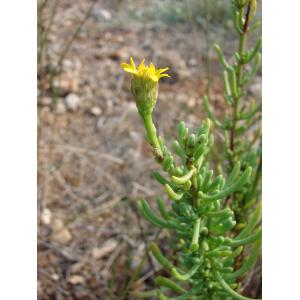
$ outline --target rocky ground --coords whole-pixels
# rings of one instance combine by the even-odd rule
[[[170,67],[171,78],[161,80],[159,100],[154,116],[160,134],[168,139],[173,136],[173,131],[179,120],[183,119],[190,127],[195,128],[204,115],[202,101],[207,85],[204,60],[205,50],[204,34],[201,27],[187,21],[165,23],[155,20],[141,20],[131,17],[132,13],[145,12],[143,1],[99,1],[94,3],[92,10],[62,60],[62,73],[51,72],[51,65],[55,65],[69,40],[92,3],[88,1],[64,1],[50,1],[40,14],[45,24],[52,23],[47,36],[48,44],[44,46],[44,53],[38,68],[38,223],[38,296],[39,300],[54,299],[120,299],[145,252],[145,243],[155,237],[157,230],[141,219],[136,211],[135,200],[140,197],[151,199],[161,191],[160,186],[150,179],[151,171],[158,169],[151,156],[151,152],[145,141],[143,128],[130,94],[130,79],[119,67],[120,62],[127,61],[131,55],[138,61],[144,57],[161,67]],[[154,271],[150,265],[156,263],[147,259],[144,263],[138,280],[131,289],[142,290],[152,287]],[[217,112],[222,112],[222,83],[217,75],[212,82],[212,98]],[[253,94],[260,92],[260,79],[250,89]],[[218,71],[217,59],[211,54],[213,72]],[[127,295],[127,299],[135,299]]]

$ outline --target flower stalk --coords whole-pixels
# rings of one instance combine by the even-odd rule
[[[150,143],[153,148],[160,149],[160,145],[157,137],[157,133],[156,128],[153,122],[152,118],[152,114],[148,114],[142,117],[146,131],[147,135],[148,142]]]

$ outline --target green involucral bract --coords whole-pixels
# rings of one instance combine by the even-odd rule
[[[145,79],[138,77],[134,78],[132,78],[131,85],[131,91],[134,97],[139,112],[142,117],[143,118],[144,118],[152,113],[155,106],[158,94],[158,83],[154,81],[151,79]]]

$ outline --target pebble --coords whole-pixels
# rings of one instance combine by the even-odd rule
[[[71,60],[67,59],[64,59],[63,62],[64,71],[66,69],[71,69],[73,64]]]
[[[65,227],[63,221],[60,219],[57,218],[53,220],[52,229],[53,229],[52,240],[60,244],[65,245],[69,244],[72,239],[72,235],[70,231]]]
[[[52,213],[51,213],[50,209],[46,208],[45,209],[44,208],[41,216],[41,220],[44,225],[49,225],[51,222],[52,217]]]
[[[103,9],[98,9],[100,10],[96,11],[95,15],[97,18],[98,19],[101,21],[108,21],[112,19],[111,13],[107,10]]]
[[[78,92],[79,88],[79,80],[73,76],[69,75],[64,75],[59,78],[54,79],[54,83],[53,81],[54,86],[57,90],[58,94],[62,96],[66,95],[68,93],[74,93]]]
[[[51,275],[51,277],[54,281],[58,281],[59,279],[59,275],[55,273]]]
[[[196,99],[192,97],[192,98],[189,99],[187,105],[189,108],[194,108],[196,105]]]
[[[94,116],[99,117],[101,115],[102,111],[102,109],[100,107],[96,106],[95,106],[90,109],[90,113]]]
[[[64,103],[61,99],[58,99],[57,105],[56,106],[56,110],[57,114],[62,114],[66,112],[66,107]]]
[[[60,244],[65,245],[69,244],[72,239],[72,236],[70,232],[67,228],[65,228],[58,232],[53,234],[52,239],[54,241]]]
[[[65,99],[65,103],[68,110],[72,111],[76,111],[79,107],[80,103],[80,99],[78,95],[73,93],[72,93],[68,95],[67,95]]]
[[[83,277],[79,275],[75,275],[71,276],[68,280],[68,282],[72,284],[72,285],[83,284],[85,281]]]
[[[44,106],[50,106],[52,102],[52,98],[47,96],[40,98],[39,101],[40,99],[39,103]]]

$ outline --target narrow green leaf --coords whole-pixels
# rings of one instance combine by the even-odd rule
[[[183,197],[183,193],[177,193],[171,188],[169,184],[166,184],[164,187],[164,189],[169,197],[173,200],[179,201],[177,200],[179,200]]]
[[[177,280],[182,281],[186,281],[193,277],[193,276],[197,271],[199,269],[200,265],[194,265],[188,272],[183,274],[180,272],[174,267],[172,267],[171,272],[172,276],[174,276]]]
[[[172,181],[177,184],[182,185],[188,182],[191,178],[195,172],[195,170],[193,167],[189,172],[182,176],[181,177],[173,176],[171,178]]]
[[[225,198],[226,197],[232,193],[239,189],[247,182],[250,177],[252,172],[252,168],[250,167],[248,167],[241,177],[234,183],[230,186],[226,188],[220,192],[212,195],[205,195],[204,193],[200,192],[199,191],[199,196],[205,200],[206,200],[205,204],[208,204],[216,200]]]
[[[234,239],[232,242],[232,246],[240,246],[252,243],[260,239],[261,237],[261,230],[260,228],[257,232],[243,239]]]
[[[157,205],[162,216],[165,220],[169,220],[170,218],[170,216],[166,208],[164,203],[160,197],[157,197],[156,200]]]
[[[195,251],[198,250],[199,246],[198,240],[199,242],[200,226],[200,219],[197,219],[194,225],[192,238],[192,242],[190,246],[191,251]]]
[[[154,280],[157,285],[166,287],[180,294],[182,294],[186,293],[186,290],[180,286],[170,279],[167,278],[162,276],[159,276],[154,279]]]
[[[241,295],[232,289],[225,281],[222,277],[219,272],[215,272],[215,276],[218,281],[222,287],[223,287],[226,292],[233,297],[238,300],[262,300],[260,299],[255,299],[246,297]]]
[[[230,70],[231,68],[227,61],[226,60],[219,45],[218,44],[214,44],[214,48],[217,54],[218,58],[220,62],[225,68],[225,69]]]
[[[152,253],[161,266],[167,269],[167,270],[171,270],[173,267],[172,263],[166,258],[164,256],[161,252],[159,248],[155,242],[151,242],[150,247],[150,249]]]

